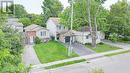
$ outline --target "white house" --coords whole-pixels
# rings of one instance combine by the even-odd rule
[[[90,32],[91,31],[79,31],[71,30],[73,31],[68,31],[60,33],[60,35],[59,40],[64,43],[69,43],[70,41],[70,37],[72,37],[72,43],[77,42],[82,44],[91,43],[92,43],[92,38]],[[97,37],[96,42],[97,44],[101,42],[101,40],[105,38],[105,34],[101,33],[103,32],[97,31]],[[86,28],[86,30],[87,30],[87,29]]]
[[[8,27],[15,30],[15,31],[22,32],[23,32],[23,24],[17,21],[19,20],[16,18],[9,18],[7,21],[6,25],[8,25],[5,27]]]
[[[59,33],[65,31],[69,29],[64,26],[60,24],[60,19],[58,18],[52,17],[50,18],[49,18],[46,24],[46,28],[49,30],[50,34],[50,36],[55,38],[56,41],[58,37],[58,35]]]
[[[34,43],[36,37],[37,37],[44,41],[44,42],[49,40],[50,38],[49,31],[45,28],[35,24],[33,24],[24,28],[25,29],[25,33],[27,41],[25,42],[30,43],[32,43],[30,44]]]
[[[76,41],[82,44],[91,43],[92,43],[92,38],[90,32],[77,32],[75,38],[76,36]],[[97,44],[101,42],[102,37],[102,33],[99,31],[97,31],[96,42]]]

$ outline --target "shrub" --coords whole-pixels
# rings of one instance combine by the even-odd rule
[[[104,43],[102,42],[98,43],[101,45],[104,45]]]
[[[113,43],[114,42],[118,41],[118,35],[115,33],[113,33],[109,35],[109,41],[110,39]]]
[[[130,38],[126,36],[126,37],[123,38],[123,41],[130,41]]]
[[[35,44],[40,44],[41,42],[41,38],[40,40],[37,36],[35,39]]]

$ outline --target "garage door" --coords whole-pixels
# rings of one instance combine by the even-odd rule
[[[65,39],[65,43],[69,43],[70,41],[70,36],[66,36]]]

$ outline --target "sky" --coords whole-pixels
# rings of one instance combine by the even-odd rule
[[[17,4],[22,4],[24,6],[28,13],[30,13],[41,14],[42,12],[42,7],[41,9],[42,3],[44,0],[15,0],[13,1]],[[107,9],[110,9],[110,6],[118,1],[119,0],[108,0],[105,2],[106,3],[102,5]],[[65,7],[69,6],[68,1],[69,0],[60,0],[64,7],[67,8]],[[130,1],[130,0],[127,0],[129,1]]]

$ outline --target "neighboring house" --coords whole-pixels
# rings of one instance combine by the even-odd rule
[[[69,43],[70,41],[70,36],[72,36],[72,43],[77,42],[82,44],[91,43],[92,43],[92,39],[89,29],[85,28],[87,29],[83,28],[85,29],[82,29],[82,31],[77,31],[71,30],[73,31],[68,31],[60,33],[60,35],[59,40],[64,43]],[[101,42],[101,40],[105,38],[105,36],[102,32],[98,31],[97,32],[97,38],[96,42],[97,44]]]
[[[49,31],[45,28],[35,24],[33,24],[24,28],[25,31],[26,41],[28,44],[33,44],[35,41],[36,36],[37,37],[41,39],[43,42],[44,40],[44,42],[49,40],[50,38]]]
[[[69,29],[64,26],[60,24],[60,19],[59,18],[51,17],[53,18],[49,18],[46,24],[46,28],[49,30],[50,34],[50,36],[55,38],[56,41],[58,37],[58,34],[64,31],[68,30]]]
[[[6,25],[8,25],[6,27],[13,29],[16,31],[21,32],[23,32],[23,24],[17,21],[19,20],[16,18],[9,18],[7,21]]]
[[[82,44],[91,43],[92,43],[92,38],[90,32],[77,32],[76,39],[76,41]],[[102,35],[100,31],[97,31],[96,42],[97,44],[101,42],[102,38]]]

